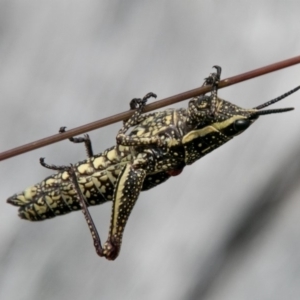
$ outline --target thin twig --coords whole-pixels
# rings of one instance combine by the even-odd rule
[[[0,161],[4,160],[35,149],[61,141],[65,139],[91,131],[117,122],[128,119],[133,113],[133,111],[126,111],[94,122],[71,129],[63,133],[59,133],[12,149],[0,153]],[[263,75],[300,63],[300,56],[295,57],[260,68],[235,76],[222,80],[219,84],[219,88],[225,87]],[[210,86],[203,86],[198,88],[160,100],[150,104],[145,107],[144,112],[148,112],[160,108],[206,93],[210,91]]]

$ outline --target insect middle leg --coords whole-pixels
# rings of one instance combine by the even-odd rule
[[[85,145],[85,147],[88,158],[90,158],[94,155],[92,147],[92,143],[88,134],[86,134],[82,137],[76,137],[78,138],[73,137],[69,138],[70,141],[74,143],[84,143]],[[59,128],[59,133],[63,133],[66,132],[66,127],[64,126]]]
[[[130,101],[130,109],[133,110],[137,109],[136,110],[134,113],[128,120],[124,121],[123,128],[118,132],[121,133],[125,133],[129,128],[138,124],[142,121],[143,118],[142,115],[143,110],[146,104],[148,99],[152,97],[156,98],[158,96],[150,91],[149,93],[145,95],[142,99],[140,98],[135,98]]]
[[[119,131],[116,137],[117,144],[125,146],[133,146],[144,145],[155,144],[159,146],[163,146],[164,142],[161,138],[157,136],[145,137],[127,136],[125,134],[130,127],[137,125],[144,120],[142,113],[144,107],[148,98],[152,97],[156,97],[156,95],[152,93],[148,93],[143,99],[136,98],[131,100],[130,105],[131,109],[137,108],[136,112],[130,117]],[[150,117],[148,115],[144,117]]]

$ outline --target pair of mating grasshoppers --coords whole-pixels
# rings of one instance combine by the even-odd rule
[[[130,103],[130,108],[136,110],[119,131],[116,138],[116,145],[99,154],[94,154],[88,134],[81,138],[70,138],[74,142],[84,142],[88,155],[87,159],[70,166],[58,166],[45,164],[44,159],[39,160],[43,166],[58,172],[19,194],[15,194],[6,201],[12,205],[19,206],[19,216],[24,219],[35,221],[44,220],[76,210],[82,209],[92,235],[97,254],[113,261],[118,255],[120,250],[123,232],[130,214],[141,191],[148,190],[181,173],[185,166],[191,164],[227,142],[244,131],[262,115],[285,112],[294,108],[288,108],[265,110],[261,109],[281,100],[299,89],[300,86],[277,98],[251,109],[244,109],[219,98],[217,94],[221,71],[220,66],[215,66],[216,72],[209,75],[205,80],[204,85],[212,85],[211,94],[196,97],[190,100],[187,109],[170,109],[143,115],[143,109],[149,97],[156,97],[154,93],[149,93],[142,99],[133,99]],[[112,201],[112,210],[110,227],[107,241],[102,247],[99,235],[87,208],[89,206],[101,204],[108,201]],[[131,127],[131,132],[126,134]]]

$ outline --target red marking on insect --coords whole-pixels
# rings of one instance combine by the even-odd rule
[[[183,170],[183,168],[179,169],[174,169],[167,172],[170,176],[176,176],[180,174],[181,174],[181,173]]]

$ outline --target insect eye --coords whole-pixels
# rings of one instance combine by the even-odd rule
[[[241,120],[236,120],[233,125],[234,130],[236,130],[238,132],[243,131],[249,127],[251,123],[251,121],[247,119],[239,119]]]

